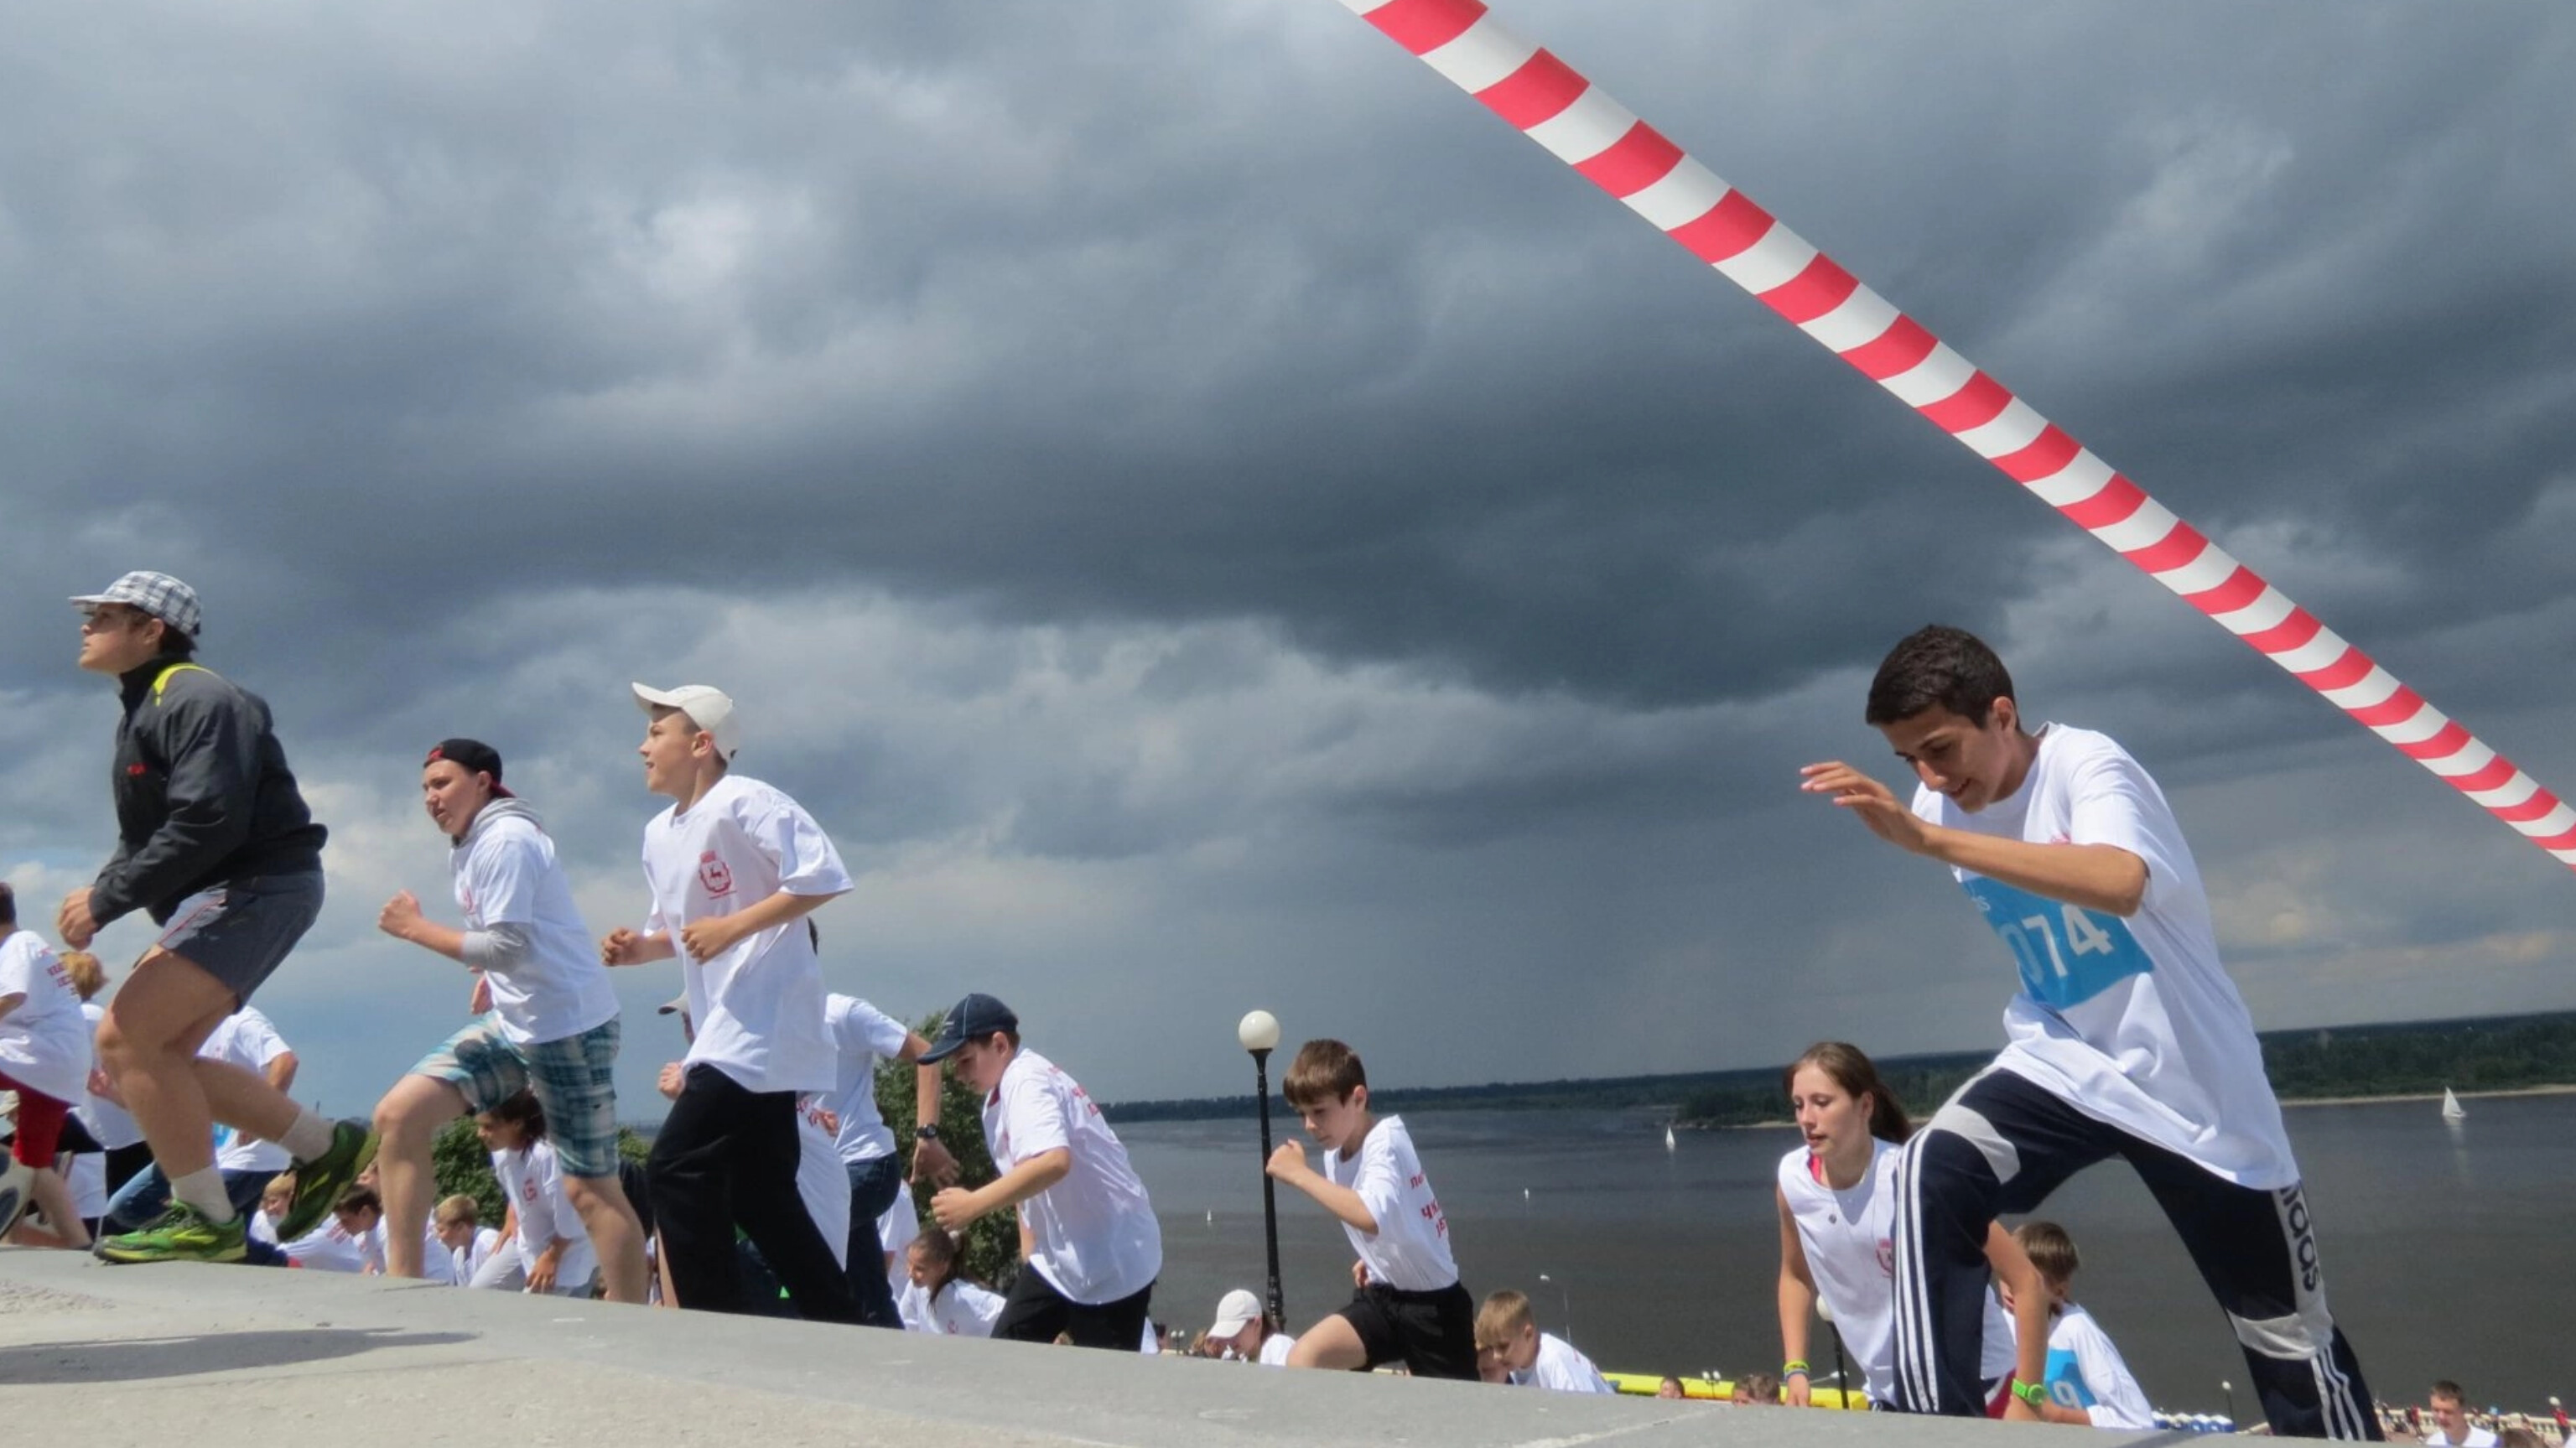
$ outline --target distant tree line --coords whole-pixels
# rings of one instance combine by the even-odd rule
[[[2486,1091],[2576,1083],[2576,1012],[2524,1016],[2276,1031],[2260,1035],[2266,1066],[2278,1094],[2285,1100],[2434,1093],[2446,1088]],[[1372,1091],[1372,1103],[1381,1109],[1603,1110],[1671,1105],[1680,1126],[1720,1127],[1780,1120],[1787,1115],[1780,1064],[1756,1068],[1646,1076]],[[1994,1058],[1993,1050],[1880,1058],[1881,1076],[1919,1118]],[[1103,1107],[1112,1121],[1250,1119],[1256,1114],[1255,1098],[1246,1093],[1231,1097],[1131,1101]],[[1295,1131],[1295,1116],[1274,1097],[1273,1114],[1287,1131]]]

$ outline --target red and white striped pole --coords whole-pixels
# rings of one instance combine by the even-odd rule
[[[1492,18],[1482,0],[1341,0],[1347,7],[1678,243],[2126,559],[2563,863],[2576,867],[2576,811],[2021,401],[1549,52],[1523,40]]]

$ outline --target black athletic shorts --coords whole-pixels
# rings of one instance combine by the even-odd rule
[[[1473,1298],[1460,1283],[1434,1291],[1407,1291],[1373,1283],[1359,1290],[1337,1314],[1352,1325],[1367,1355],[1367,1368],[1400,1361],[1417,1377],[1474,1380],[1478,1378],[1474,1331],[1475,1309]]]

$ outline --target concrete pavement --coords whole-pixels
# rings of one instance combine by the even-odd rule
[[[1359,1374],[1324,1374],[563,1301],[326,1273],[180,1264],[111,1267],[76,1254],[0,1248],[0,1420],[10,1444],[152,1444],[156,1448],[391,1448],[471,1442],[525,1445],[757,1444],[764,1448],[912,1441],[1013,1445],[1127,1444],[1143,1448],[1300,1448],[1359,1444],[1665,1447],[1688,1444],[1967,1448],[2030,1435],[2098,1448],[2184,1435],[2107,1435],[2085,1430],[1597,1398]]]

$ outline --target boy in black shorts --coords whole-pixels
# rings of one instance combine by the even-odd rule
[[[1325,1154],[1321,1173],[1308,1166],[1304,1148],[1293,1140],[1280,1145],[1266,1166],[1270,1176],[1311,1196],[1341,1222],[1358,1256],[1353,1268],[1356,1293],[1350,1303],[1300,1336],[1287,1365],[1352,1370],[1401,1360],[1415,1376],[1476,1380],[1475,1302],[1459,1280],[1444,1217],[1400,1117],[1372,1117],[1363,1063],[1346,1044],[1328,1039],[1306,1042],[1287,1071],[1282,1093]]]

